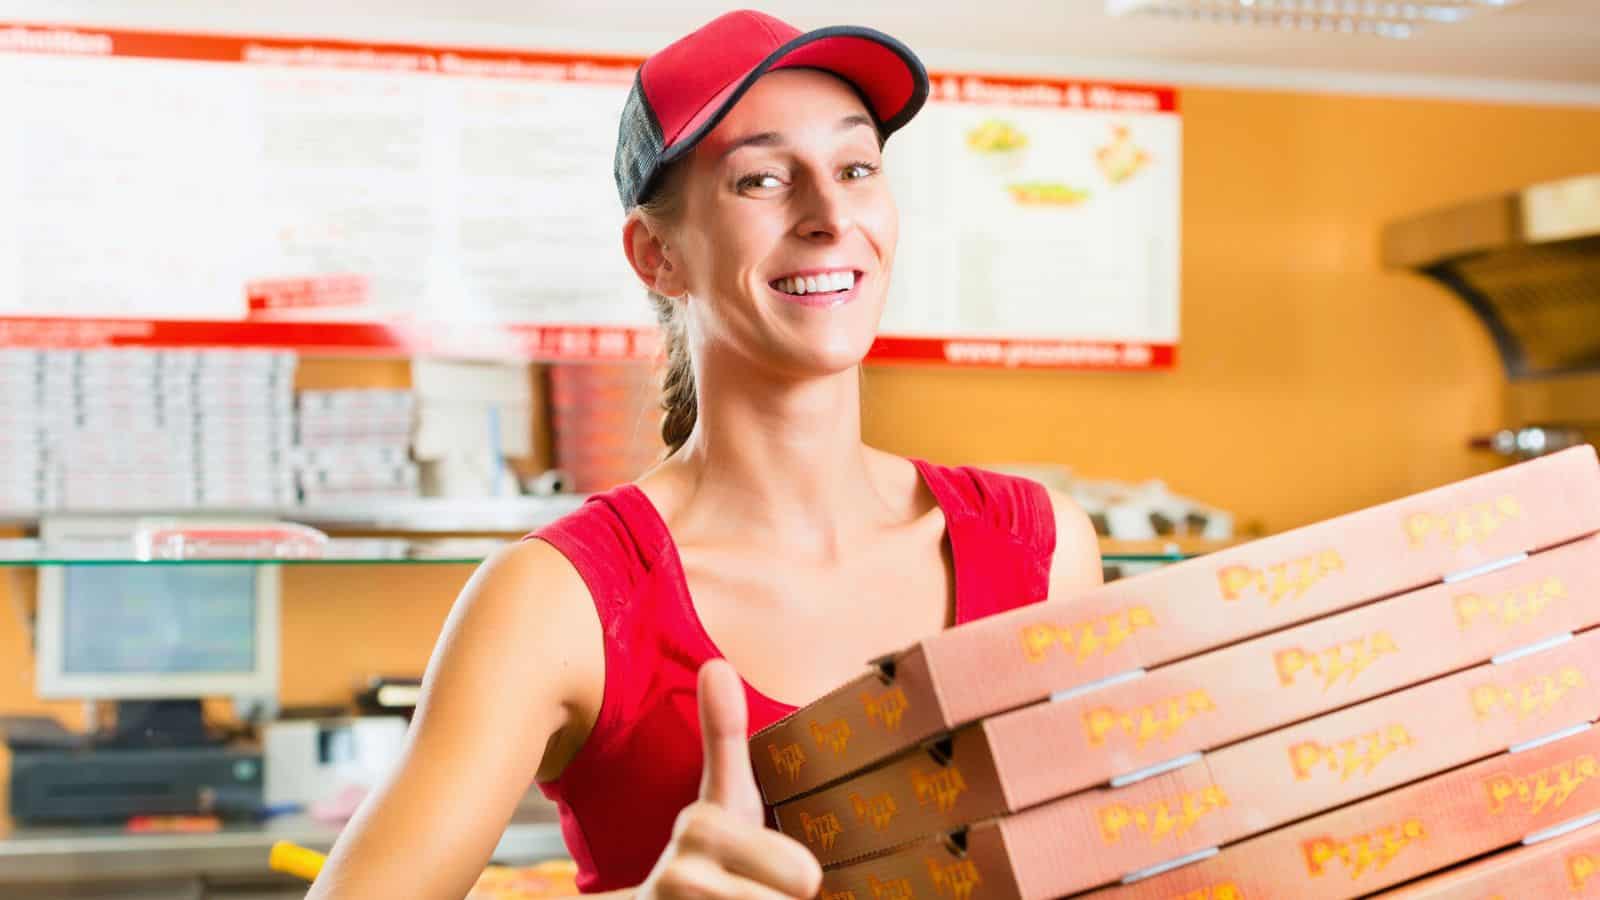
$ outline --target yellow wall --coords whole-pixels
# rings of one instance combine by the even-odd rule
[[[1274,532],[1466,476],[1494,464],[1464,447],[1468,437],[1501,424],[1505,385],[1489,336],[1458,299],[1418,276],[1383,271],[1378,260],[1379,230],[1390,219],[1534,181],[1600,170],[1600,110],[1513,107],[1444,102],[1195,89],[1183,91],[1182,331],[1179,367],[1170,374],[981,373],[877,369],[869,372],[866,423],[870,439],[896,451],[958,461],[1039,460],[1067,463],[1086,476],[1166,479],[1171,487],[1237,512],[1242,520]]]
[[[1500,424],[1506,390],[1490,340],[1461,302],[1417,276],[1381,271],[1376,247],[1383,222],[1437,205],[1553,177],[1600,169],[1600,111],[1195,89],[1182,93],[1184,138],[1182,291],[1183,331],[1178,370],[1159,374],[1016,373],[874,368],[868,374],[866,423],[869,440],[896,451],[948,462],[1049,461],[1067,463],[1086,476],[1166,479],[1172,488],[1235,510],[1243,522],[1277,531],[1468,475],[1493,464],[1464,448],[1468,437]],[[464,566],[290,569],[284,584],[284,703],[339,702],[368,674],[420,672],[450,602],[471,569]],[[12,615],[12,582],[0,575],[0,711],[33,708],[30,656]],[[300,377],[305,386],[329,386],[350,378],[380,386],[407,384],[403,363],[308,364]],[[51,708],[74,716],[71,704]]]

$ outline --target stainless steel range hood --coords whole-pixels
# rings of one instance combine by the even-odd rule
[[[1460,296],[1487,325],[1499,348],[1509,379],[1600,371],[1600,173],[1543,184],[1434,211],[1388,225],[1382,233],[1382,254],[1386,265],[1411,269],[1437,280]]]

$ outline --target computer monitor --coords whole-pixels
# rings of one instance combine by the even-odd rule
[[[194,701],[206,697],[276,698],[279,669],[279,573],[277,565],[187,562],[43,566],[39,568],[36,637],[36,691],[41,698],[134,701],[171,700]],[[132,551],[134,519],[51,519],[41,524],[41,541],[47,549],[98,552],[110,559]]]

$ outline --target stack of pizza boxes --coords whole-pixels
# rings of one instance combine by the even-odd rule
[[[1600,608],[1600,470],[1593,447],[1583,446],[1106,585],[1071,600],[1036,604],[946,631],[874,664],[857,679],[751,737],[757,779],[779,827],[811,849],[825,866],[823,900],[1039,900],[1068,896],[1178,900],[1358,897],[1395,888],[1404,897],[1489,897],[1506,884],[1505,897],[1600,897],[1600,727]]]

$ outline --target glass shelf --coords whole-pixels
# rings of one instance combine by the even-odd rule
[[[1197,555],[1192,553],[1118,553],[1102,552],[1101,557],[1103,563],[1173,563],[1183,561]]]
[[[476,563],[496,545],[528,533],[582,505],[585,494],[559,494],[554,496],[468,499],[418,498],[340,504],[336,507],[294,506],[270,509],[205,509],[79,510],[70,514],[98,518],[181,517],[270,519],[307,525],[332,533],[375,532],[418,536],[410,539],[385,540],[337,537],[322,557],[298,559],[160,560],[148,564],[240,563],[325,564]],[[1231,546],[1239,540],[1213,541],[1187,535],[1136,540],[1100,538],[1102,561],[1108,564],[1156,564],[1177,562]],[[0,539],[0,567],[142,563],[127,553],[45,553],[37,541]],[[66,511],[0,509],[0,528],[38,529],[41,517],[69,515]],[[464,535],[499,535],[469,539],[420,537],[426,535]],[[480,541],[476,547],[464,540]]]
[[[0,508],[0,527],[37,528],[40,518],[52,516],[78,516],[98,518],[180,517],[275,519],[308,525],[327,531],[372,531],[418,533],[491,533],[524,534],[580,506],[587,497],[581,494],[560,494],[551,496],[524,496],[500,498],[416,498],[345,502],[334,506],[298,505],[270,508],[175,508],[52,510]]]
[[[508,540],[492,538],[455,538],[424,540],[376,538],[333,538],[318,549],[316,555],[289,557],[154,559],[137,559],[127,544],[86,543],[50,545],[36,539],[0,539],[0,567],[124,565],[181,565],[266,564],[295,565],[410,564],[478,563]]]
[[[90,543],[48,545],[39,539],[0,539],[0,569],[60,565],[86,566],[99,565],[211,565],[234,564],[326,565],[381,564],[476,564],[510,540],[495,538],[450,538],[419,540],[380,538],[331,538],[315,556],[272,558],[137,559],[126,544]],[[1104,563],[1170,563],[1189,558],[1195,554],[1175,551],[1170,553],[1102,553]]]

